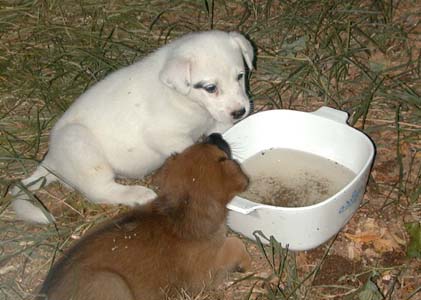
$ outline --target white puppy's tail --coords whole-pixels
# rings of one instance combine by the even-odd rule
[[[54,181],[58,180],[57,177],[52,174],[46,169],[40,165],[31,176],[26,179],[22,180],[21,184],[14,186],[11,191],[11,194],[14,198],[11,205],[15,212],[18,219],[28,222],[46,224],[54,222],[54,218],[36,199],[32,194],[31,191],[35,191],[45,186]]]

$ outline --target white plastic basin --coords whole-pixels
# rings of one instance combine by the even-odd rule
[[[287,207],[273,206],[254,202],[237,196],[228,205],[228,226],[233,230],[251,239],[255,239],[253,232],[261,230],[266,237],[273,236],[283,247],[287,247],[292,250],[307,250],[318,246],[325,242],[341,230],[358,208],[364,193],[375,152],[374,144],[365,134],[347,125],[347,113],[327,107],[322,107],[316,111],[309,113],[290,110],[273,110],[257,113],[238,123],[225,133],[224,137],[233,148],[233,157],[241,163],[248,158],[259,152],[273,148],[285,148],[307,152],[332,160],[348,168],[356,174],[355,178],[341,190],[330,198],[314,205],[302,207]]]

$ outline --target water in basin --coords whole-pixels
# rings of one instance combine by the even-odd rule
[[[272,205],[286,207],[299,207],[312,205],[322,201],[332,196],[345,187],[356,175],[354,172],[334,161],[306,152],[282,148],[275,148],[257,153],[246,160],[242,164],[242,168],[250,176],[250,187],[241,196],[252,201]]]

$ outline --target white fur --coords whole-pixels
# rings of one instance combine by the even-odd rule
[[[146,187],[120,185],[113,180],[117,177],[133,177],[140,178],[159,167],[170,154],[182,151],[203,135],[215,132],[223,132],[233,125],[234,120],[231,114],[245,107],[247,116],[250,108],[248,97],[245,90],[244,76],[238,81],[239,74],[244,72],[243,58],[251,70],[253,58],[253,47],[241,34],[233,32],[209,31],[189,34],[163,47],[136,63],[115,72],[93,86],[76,100],[56,124],[51,133],[49,150],[43,161],[30,177],[21,182],[26,185],[46,175],[46,184],[58,179],[82,193],[92,202],[133,205],[146,203],[155,197],[155,193]],[[27,194],[16,187],[11,192],[16,197],[12,205],[20,219],[41,223],[48,223],[48,219],[40,209],[29,202]],[[213,94],[198,86],[199,81],[203,85],[215,84],[217,88]],[[34,184],[28,188],[34,190],[40,188],[40,184]]]

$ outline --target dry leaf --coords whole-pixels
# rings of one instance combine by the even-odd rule
[[[390,231],[391,232],[389,232],[392,237],[396,242],[402,246],[406,246],[406,241],[398,236],[397,234]]]
[[[393,240],[389,239],[378,239],[372,242],[375,250],[380,253],[391,252],[395,250],[400,250],[400,246]]]
[[[377,254],[382,254],[386,252],[398,251],[402,251],[401,245],[405,245],[405,241],[401,239],[397,236],[391,233],[391,231],[386,227],[380,227],[377,221],[373,218],[369,218],[361,225],[361,229],[358,229],[356,234],[345,233],[345,236],[352,241],[357,244],[372,244],[374,249]],[[373,256],[373,254],[366,251],[363,252],[369,256]],[[356,254],[349,250],[347,254],[352,255]]]
[[[362,251],[361,247],[357,245],[353,242],[352,242],[348,244],[347,247],[348,258],[351,260],[359,260],[361,259]]]
[[[374,241],[380,238],[380,236],[378,233],[372,232],[361,232],[363,233],[353,234],[345,233],[345,236],[349,239],[357,243],[369,243]]]
[[[380,256],[381,255],[372,248],[368,248],[364,250],[364,255],[368,258],[379,258]]]

